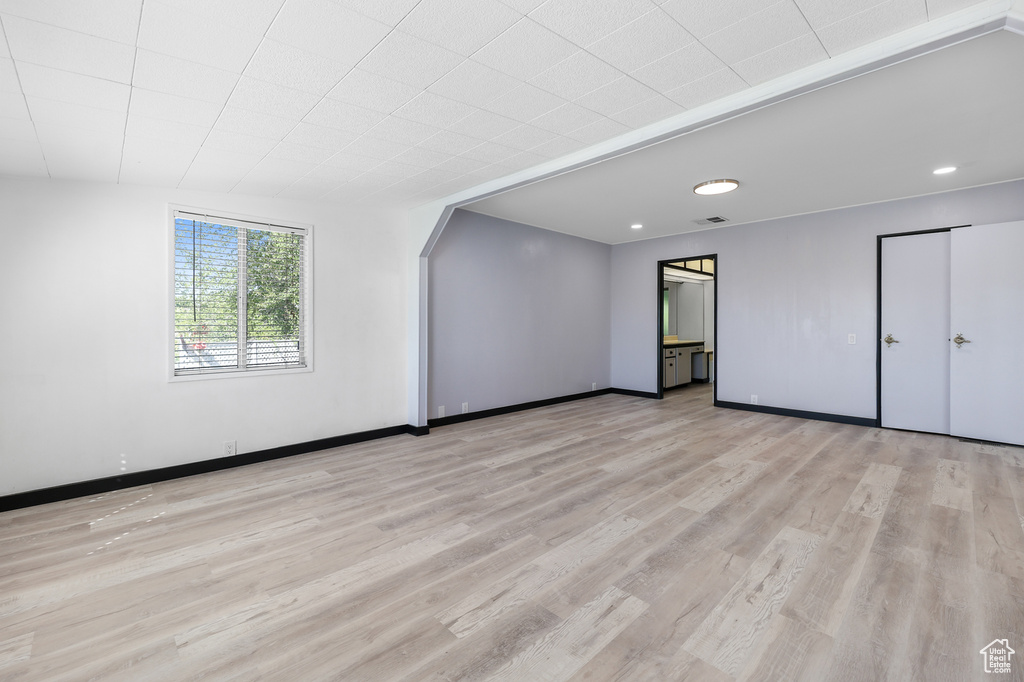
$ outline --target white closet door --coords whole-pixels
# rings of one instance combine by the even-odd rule
[[[882,238],[882,336],[893,335],[892,344],[881,343],[881,425],[885,427],[946,434],[950,427],[949,324],[950,320],[950,232]]]
[[[1024,221],[957,229],[952,232],[951,299],[951,316],[950,337],[960,334],[969,341],[959,348],[950,341],[951,413],[950,433],[959,436],[1024,445]]]

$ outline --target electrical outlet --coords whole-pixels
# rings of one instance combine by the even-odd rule
[[[462,405],[462,413],[465,414],[469,412],[469,403],[467,402],[463,402]]]
[[[852,345],[856,344],[856,334],[849,334],[848,337],[848,344]]]
[[[229,441],[224,441],[223,446],[223,450],[224,456],[232,456],[236,455],[237,451],[236,440],[231,440]]]
[[[444,405],[440,405],[439,407],[438,405],[438,418],[444,418],[445,416],[445,407]]]
[[[755,405],[758,404],[758,395],[754,394],[751,394],[750,399],[750,403]]]
[[[597,385],[595,381],[593,384],[592,382],[592,390],[596,390]]]

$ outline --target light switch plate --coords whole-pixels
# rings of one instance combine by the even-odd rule
[[[848,337],[848,344],[852,345],[856,344],[856,335],[854,334],[849,334]]]

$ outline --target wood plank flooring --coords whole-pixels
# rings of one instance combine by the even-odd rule
[[[0,680],[593,680],[1024,680],[1024,449],[947,438],[713,408],[709,385],[670,391],[664,401],[609,395],[435,429],[426,437],[401,436],[161,484],[0,514]],[[1015,651],[1010,675],[986,675],[981,648],[1004,637]]]

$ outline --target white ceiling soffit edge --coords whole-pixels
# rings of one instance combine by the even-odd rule
[[[1005,29],[1024,34],[1024,0],[992,0],[945,16],[767,82],[554,160],[473,187],[428,204],[415,210],[441,215],[437,228],[442,226],[453,209],[490,197],[638,150],[750,112],[760,108],[992,32]]]

